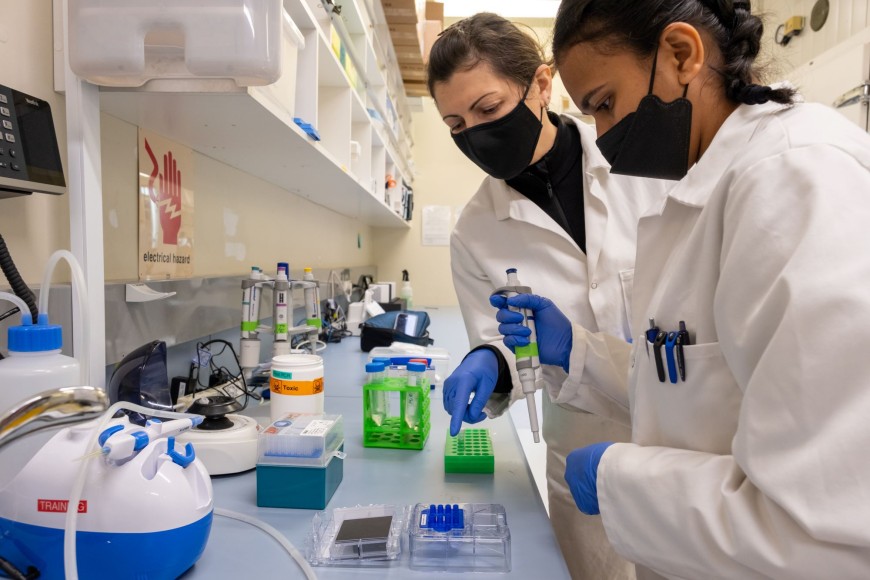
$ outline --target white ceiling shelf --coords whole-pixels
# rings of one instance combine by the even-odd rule
[[[234,93],[165,93],[122,90],[102,90],[101,107],[104,112],[138,126],[147,128],[210,157],[253,175],[322,206],[375,227],[406,228],[411,226],[370,191],[371,184],[362,185],[342,167],[322,145],[312,141],[296,124],[286,124],[280,111],[274,111],[271,102],[257,94],[255,88]],[[238,192],[243,196],[250,192]]]

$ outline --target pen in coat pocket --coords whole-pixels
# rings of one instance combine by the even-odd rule
[[[676,340],[676,358],[681,380],[685,383],[686,377],[686,372],[685,357],[683,349],[684,346],[690,345],[690,338],[684,321],[679,321],[679,329]]]

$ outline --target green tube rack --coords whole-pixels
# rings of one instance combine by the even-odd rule
[[[455,437],[451,437],[448,431],[445,444],[444,461],[445,473],[494,473],[494,456],[492,443],[488,428],[481,429],[464,429]]]
[[[383,382],[365,384],[363,388],[363,447],[373,447],[416,450],[424,449],[430,430],[430,389],[428,384],[421,387],[408,387],[406,378],[387,378]],[[408,413],[409,408],[414,412]]]

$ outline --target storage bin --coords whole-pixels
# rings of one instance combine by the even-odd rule
[[[254,92],[268,100],[276,109],[273,113],[277,113],[282,117],[286,124],[292,123],[294,117],[298,117],[296,109],[297,79],[299,52],[305,48],[305,40],[303,35],[285,11],[283,33],[281,39],[281,75],[274,83],[264,86],[253,88]]]
[[[282,0],[79,0],[69,3],[69,61],[73,72],[93,83],[111,86],[140,86],[153,79],[206,78],[232,79],[239,86],[262,85],[274,82],[281,74],[281,34],[283,14]]]

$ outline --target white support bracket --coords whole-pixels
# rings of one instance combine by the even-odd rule
[[[88,385],[105,389],[105,316],[104,289],[105,285],[103,239],[100,122],[100,98],[99,89],[77,77],[70,69],[68,57],[68,0],[60,0],[62,11],[64,54],[64,84],[66,99],[68,154],[67,164],[70,222],[70,247],[83,269],[87,290],[87,298],[90,319],[84,322],[74,308],[73,329],[73,342],[74,354],[82,352],[84,344],[83,324],[89,325],[89,370]]]

